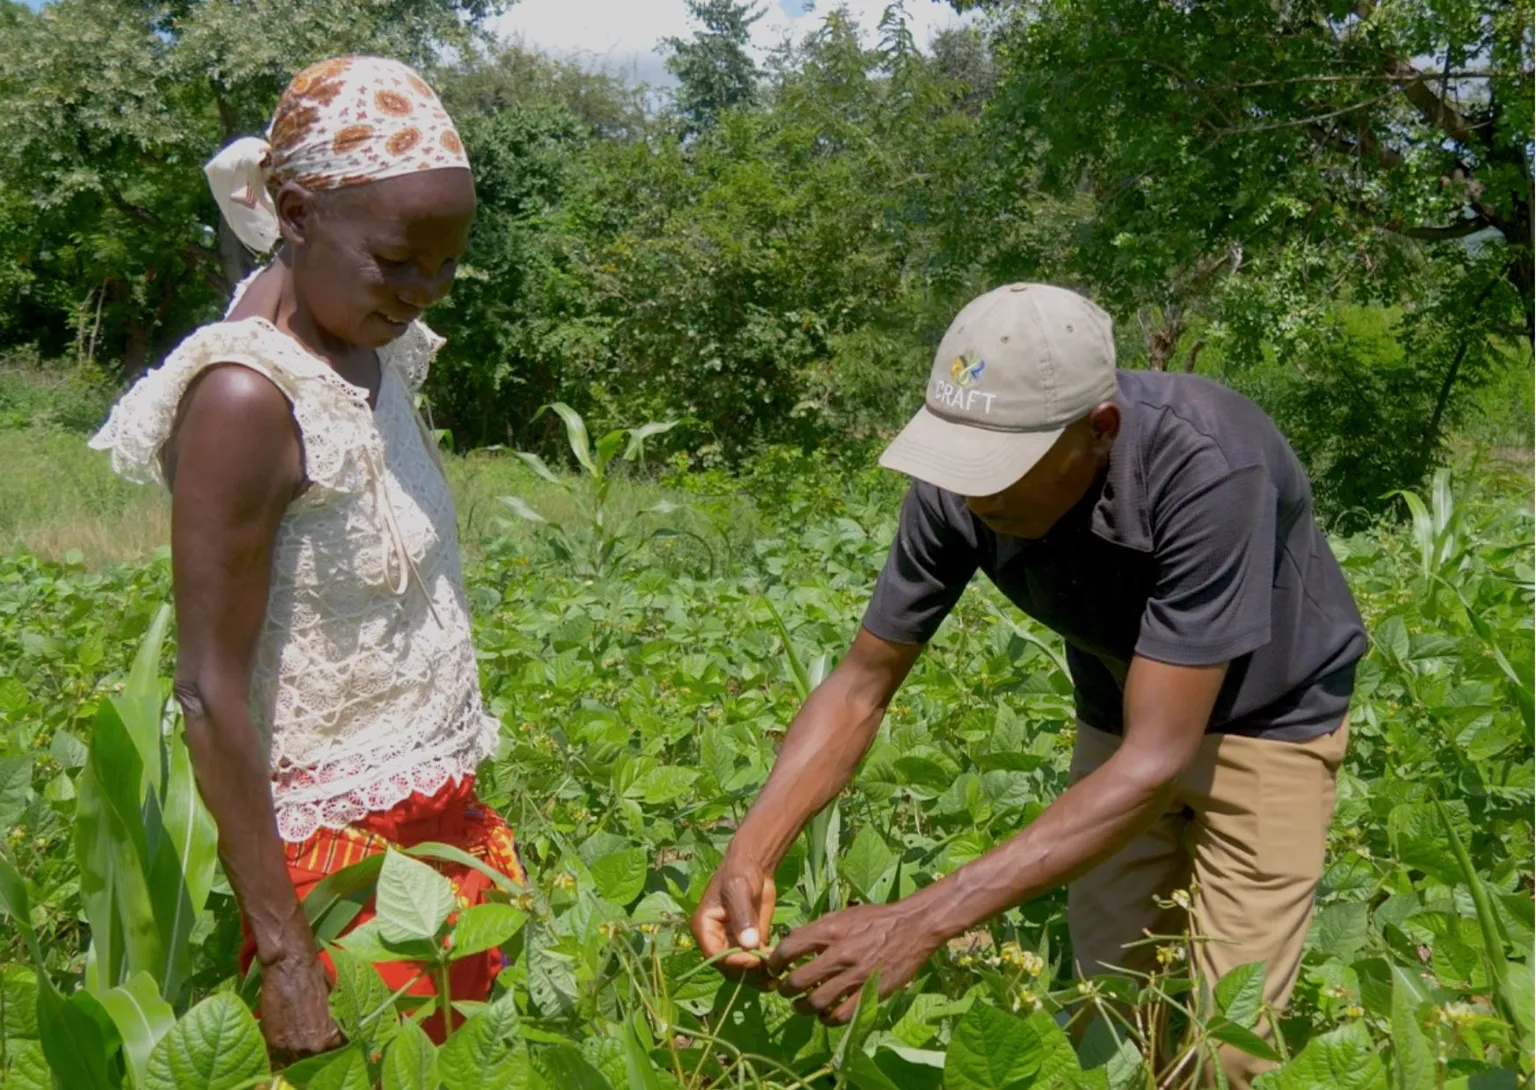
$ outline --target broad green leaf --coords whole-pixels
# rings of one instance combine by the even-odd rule
[[[1408,972],[1394,965],[1391,1010],[1391,1041],[1397,1078],[1392,1090],[1434,1090],[1436,1083],[1435,1061],[1432,1050],[1419,1022],[1417,990],[1406,978]]]
[[[459,914],[451,934],[451,956],[455,959],[466,957],[500,946],[510,940],[527,919],[526,913],[506,904],[488,903],[473,906]]]
[[[385,1052],[382,1067],[382,1090],[434,1090],[439,1085],[437,1049],[423,1029],[413,1021],[406,1021]]]
[[[507,875],[490,866],[483,861],[457,847],[437,842],[422,842],[404,850],[405,854],[417,859],[431,859],[460,865],[479,872],[493,882],[501,891],[514,896],[524,892],[524,887]]]
[[[626,906],[636,899],[643,890],[648,872],[648,855],[643,849],[633,848],[610,853],[596,860],[590,867],[592,877],[604,899],[617,906]]]
[[[9,1050],[10,1068],[4,1084],[7,1090],[54,1090],[54,1081],[39,1041],[12,1042]]]
[[[22,965],[9,965],[0,970],[0,1009],[0,1037],[8,1041],[38,1039],[37,1012],[37,995],[39,986],[34,970]]]
[[[957,1024],[948,1050],[944,1073],[945,1086],[950,1090],[1023,1090],[1040,1070],[1041,1052],[1038,1037],[1025,1022],[984,1003],[977,1002]]]
[[[20,874],[5,856],[0,855],[0,907],[9,917],[12,924],[22,936],[33,962],[39,981],[46,981],[47,971],[31,920],[31,902],[24,882]]]
[[[329,951],[335,970],[335,985],[330,995],[331,1013],[349,1041],[366,1043],[369,1055],[383,1050],[397,1033],[400,1024],[393,1007],[391,990],[380,977],[373,964],[363,961],[346,950],[333,947]]]
[[[1262,1007],[1266,975],[1265,962],[1259,961],[1238,966],[1226,974],[1216,985],[1214,996],[1218,1012],[1237,1025],[1245,1027],[1252,1027]]]
[[[612,429],[598,440],[595,451],[597,467],[600,473],[605,473],[609,465],[624,444],[625,434],[625,429]]]
[[[515,1087],[524,1085],[529,1062],[526,1049],[521,1047],[516,1032],[516,1016],[508,1000],[502,1000],[469,1019],[452,1034],[438,1052],[438,1071],[445,1090],[487,1090],[491,1087]]]
[[[1335,957],[1346,963],[1352,961],[1369,940],[1369,906],[1364,902],[1338,902],[1325,907],[1318,912],[1312,931],[1313,948],[1323,955]]]
[[[1388,1090],[1387,1075],[1364,1023],[1352,1022],[1340,1029],[1312,1038],[1298,1055],[1278,1070],[1261,1075],[1255,1082],[1255,1090]]]
[[[1429,804],[1411,803],[1395,806],[1388,816],[1388,831],[1395,857],[1405,865],[1420,870],[1431,878],[1453,886],[1461,879],[1461,871],[1454,852],[1449,844],[1435,807]],[[1465,804],[1459,803],[1452,807],[1459,833],[1470,827]]]
[[[890,880],[881,881],[891,874],[897,857],[874,828],[867,824],[862,827],[840,862],[840,871],[863,900],[870,903],[884,903],[889,892]]]
[[[15,757],[0,760],[0,828],[11,828],[17,823],[27,806],[32,794],[31,782],[32,770],[32,761],[30,757]]]
[[[413,940],[434,940],[456,906],[456,900],[451,882],[431,867],[390,848],[385,854],[376,889],[376,909],[380,936],[388,942],[407,942]]]
[[[149,1059],[156,1045],[174,1027],[176,1020],[174,1010],[161,996],[154,980],[144,971],[131,976],[125,983],[100,995],[100,1002],[116,1027],[121,1038],[129,1072],[136,1085],[144,1085],[147,1077]]]
[[[316,937],[322,941],[331,941],[344,929],[373,890],[384,861],[384,855],[380,852],[327,876],[314,886],[304,900],[302,906],[307,920],[315,930]]]
[[[571,956],[554,948],[555,943],[546,926],[535,921],[525,928],[525,955],[527,967],[529,995],[539,1013],[549,1017],[568,1015],[575,1009],[577,997],[577,982]]]
[[[150,1057],[145,1090],[233,1090],[271,1072],[261,1032],[250,1012],[235,994],[226,992],[213,995],[192,1008],[158,1044]]]
[[[541,1051],[535,1056],[535,1064],[539,1072],[550,1085],[565,1090],[613,1090],[606,1078],[583,1057],[573,1045],[557,1045]]]
[[[373,1084],[369,1076],[367,1058],[362,1047],[354,1045],[342,1051],[328,1062],[307,1084],[306,1090],[371,1090]]]

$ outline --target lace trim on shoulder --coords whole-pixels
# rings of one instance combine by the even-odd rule
[[[253,318],[207,325],[180,343],[161,366],[145,374],[114,406],[106,424],[90,439],[91,448],[110,452],[113,471],[134,482],[167,485],[160,453],[173,428],[181,399],[194,378],[209,366],[232,363],[245,366],[269,378],[288,398],[301,433],[306,477],[313,484],[333,492],[354,493],[366,488],[367,396],[265,319]]]

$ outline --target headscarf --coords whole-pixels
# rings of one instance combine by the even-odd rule
[[[390,59],[368,56],[330,58],[295,75],[279,102],[265,138],[246,137],[229,144],[205,166],[205,173],[223,215],[241,241],[256,253],[268,253],[280,236],[273,192],[288,180],[313,191],[334,189],[427,170],[470,167],[461,139],[433,89],[408,66]]]

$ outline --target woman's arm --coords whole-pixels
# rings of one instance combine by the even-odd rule
[[[184,712],[188,745],[199,789],[217,825],[222,864],[255,939],[263,971],[262,1030],[275,1052],[297,1055],[323,1051],[341,1042],[328,1010],[326,977],[287,870],[273,806],[268,753],[258,734],[249,706],[253,661],[267,606],[273,548],[281,518],[303,482],[302,444],[287,399],[270,381],[250,369],[231,364],[203,372],[184,395],[166,462],[172,485],[172,556],[178,647],[175,692]]]

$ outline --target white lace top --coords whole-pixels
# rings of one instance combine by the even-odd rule
[[[453,504],[439,459],[413,401],[442,340],[419,322],[380,352],[381,382],[376,409],[370,410],[367,394],[263,318],[210,323],[187,338],[122,398],[90,445],[110,451],[114,470],[131,480],[166,484],[160,456],[185,389],[209,365],[235,362],[265,375],[289,397],[301,434],[308,489],[286,509],[275,544],[270,595],[254,669],[251,707],[269,747],[279,832],[285,841],[302,841],[322,826],[339,828],[372,811],[387,809],[417,791],[429,794],[470,773],[493,750],[499,726],[483,709],[459,555]]]

